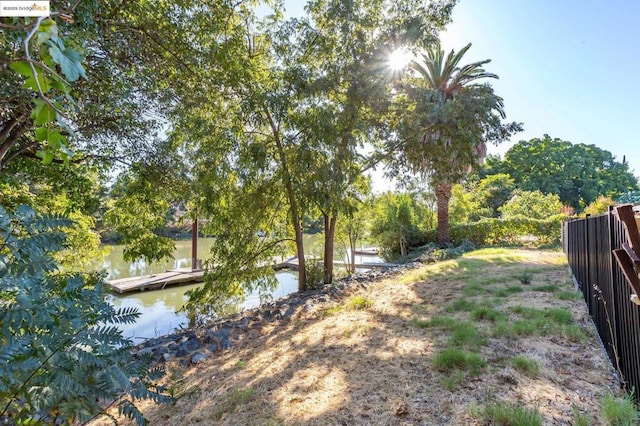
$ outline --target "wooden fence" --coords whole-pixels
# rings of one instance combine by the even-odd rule
[[[630,302],[630,297],[633,293],[612,254],[612,250],[620,248],[627,239],[623,226],[612,210],[605,214],[564,222],[562,229],[562,239],[563,247],[576,282],[582,292],[589,311],[613,366],[622,374],[621,380],[628,390],[636,389],[640,391],[640,307]],[[634,394],[638,399],[638,391]]]

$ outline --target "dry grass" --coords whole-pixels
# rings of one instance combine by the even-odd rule
[[[139,404],[152,425],[220,424],[227,425],[421,424],[438,425],[484,424],[483,418],[477,414],[493,403],[510,403],[539,412],[545,425],[571,424],[575,412],[588,413],[593,424],[603,424],[598,401],[616,388],[610,365],[596,340],[582,302],[578,299],[558,299],[553,292],[530,287],[555,285],[560,292],[572,290],[562,253],[509,249],[488,249],[469,253],[462,258],[428,266],[401,276],[372,284],[366,289],[354,290],[340,301],[317,306],[314,311],[301,311],[289,322],[253,327],[237,337],[234,348],[182,372],[182,380],[201,392],[187,394],[170,407]],[[570,340],[555,332],[522,336],[516,335],[494,336],[494,327],[523,318],[512,310],[519,306],[540,309],[564,309],[571,313],[573,323],[585,338]],[[478,345],[462,344],[452,337],[453,329],[447,326],[423,326],[435,317],[450,317],[455,325],[470,321],[477,329]],[[462,368],[435,368],[436,354],[468,352],[488,362],[478,364],[472,373]],[[538,367],[535,375],[513,366],[515,357],[525,357]],[[518,278],[525,272],[531,275],[532,284],[522,284]],[[500,291],[518,285],[523,291]]]

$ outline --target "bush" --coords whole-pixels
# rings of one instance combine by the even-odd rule
[[[30,423],[36,420],[44,423],[83,422],[102,412],[98,399],[111,401],[128,392],[132,399],[150,398],[158,402],[169,402],[173,400],[160,392],[153,382],[163,375],[163,369],[149,370],[151,358],[130,359],[131,341],[124,338],[115,324],[135,322],[138,312],[131,308],[116,309],[106,302],[101,276],[62,272],[54,256],[64,248],[66,235],[62,230],[71,225],[72,221],[59,217],[39,217],[30,207],[20,206],[13,215],[0,206],[0,411],[0,423]],[[120,413],[143,424],[145,420],[129,399],[123,398],[119,405]]]
[[[451,227],[451,235],[452,241],[460,241],[467,240],[476,245],[505,244],[521,243],[522,238],[534,239],[537,245],[554,244],[559,244],[561,237],[561,224],[568,218],[563,213],[546,219],[534,219],[522,216],[517,216],[506,218],[486,218],[476,222],[458,225]],[[435,231],[431,231],[424,236],[427,241],[435,241],[436,237]]]

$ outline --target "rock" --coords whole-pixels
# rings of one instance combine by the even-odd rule
[[[169,353],[163,353],[161,357],[162,359],[165,363],[170,361],[172,357],[171,356]]]
[[[207,349],[211,352],[216,352],[218,350],[219,346],[215,343],[212,344],[207,347]]]
[[[155,354],[162,355],[168,353],[169,351],[168,347],[163,345],[164,346],[159,346],[155,352],[157,353]]]
[[[270,309],[265,309],[262,313],[261,318],[262,320],[271,322],[274,318],[273,314]]]
[[[231,342],[228,329],[222,327],[219,331],[215,331],[215,328],[208,329],[203,340],[204,343],[214,343],[222,349],[228,349],[232,347],[233,343]]]
[[[250,318],[248,317],[243,317],[234,325],[239,328],[246,329],[248,326],[250,322]]]
[[[174,351],[178,349],[178,345],[174,342],[171,342],[167,347],[170,351]]]
[[[295,315],[296,310],[296,306],[289,306],[281,310],[281,318],[285,320],[288,320]]]
[[[202,362],[208,358],[208,355],[204,353],[200,352],[196,352],[192,354],[190,360],[192,364],[197,364]]]
[[[187,341],[180,344],[176,352],[176,356],[181,357],[185,356],[192,352],[201,348],[201,344],[196,340],[187,340]]]

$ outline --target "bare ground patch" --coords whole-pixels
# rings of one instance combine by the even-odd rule
[[[431,265],[353,291],[338,302],[327,302],[310,311],[301,310],[291,321],[251,327],[234,342],[235,347],[190,368],[170,367],[182,383],[183,395],[173,407],[139,403],[151,424],[166,425],[204,424],[242,425],[356,424],[405,425],[479,425],[485,423],[475,412],[493,402],[502,401],[540,411],[545,424],[572,424],[577,412],[583,413],[595,424],[603,424],[598,403],[601,397],[618,389],[611,369],[580,298],[570,297],[573,290],[562,253],[531,250],[500,249],[475,251],[455,260]],[[464,363],[474,358],[479,363],[473,368]],[[456,363],[457,352],[463,353],[463,359]],[[111,424],[103,419],[94,424]]]

